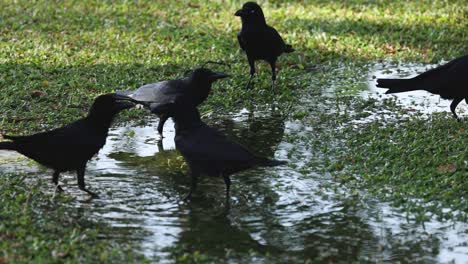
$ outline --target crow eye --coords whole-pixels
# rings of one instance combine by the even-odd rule
[[[255,10],[251,10],[251,13],[255,13]]]

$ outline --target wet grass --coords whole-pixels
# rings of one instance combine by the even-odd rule
[[[345,122],[339,128],[331,133],[334,140],[343,144],[340,149],[332,147],[327,154],[333,159],[326,159],[324,165],[325,169],[332,172],[337,181],[341,182],[353,190],[369,190],[375,195],[386,201],[391,201],[394,206],[401,207],[410,215],[414,216],[416,221],[423,222],[435,217],[440,220],[455,220],[466,221],[468,213],[468,204],[465,197],[468,185],[467,156],[465,143],[468,138],[468,133],[465,123],[456,121],[447,113],[436,113],[429,116],[409,114],[395,105],[393,100],[376,101],[357,99],[352,99],[349,108],[358,113],[342,114],[339,122]],[[395,113],[389,117],[380,119],[378,115],[376,119],[362,123],[346,123],[355,120],[363,120],[371,116],[365,111],[376,112],[391,111]]]
[[[348,188],[350,193],[368,191],[383,200],[391,202],[394,206],[402,208],[412,220],[423,222],[430,219],[467,221],[468,205],[466,198],[468,182],[466,142],[468,138],[467,125],[465,121],[459,122],[448,112],[442,113],[424,114],[407,106],[401,106],[395,98],[370,98],[355,96],[355,93],[365,87],[367,80],[357,80],[355,76],[348,74],[351,69],[339,69],[330,73],[324,71],[322,76],[314,82],[335,87],[330,97],[312,96],[308,100],[312,103],[306,107],[300,106],[292,116],[314,129],[312,134],[299,139],[290,139],[293,143],[307,142],[307,146],[312,152],[316,152],[305,168],[301,168],[306,174],[313,168],[319,168],[325,173],[330,172],[336,180]],[[359,73],[362,68],[356,67],[351,70]],[[334,79],[330,75],[342,76]]]
[[[139,262],[144,260],[133,253],[131,246],[124,243],[119,243],[112,241],[105,241],[99,238],[110,229],[104,224],[91,221],[86,213],[64,207],[72,198],[60,195],[54,197],[44,194],[45,184],[40,179],[24,183],[25,178],[20,175],[8,175],[0,174],[0,221],[0,263],[67,263],[98,262],[102,263],[115,262]]]
[[[332,166],[333,168],[346,168],[335,176],[347,184],[356,184],[360,187],[364,187],[386,200],[391,200],[395,206],[403,206],[408,212],[417,215],[415,220],[423,222],[430,219],[435,215],[440,220],[456,219],[466,221],[468,214],[468,202],[465,197],[468,190],[468,179],[466,143],[468,136],[466,125],[451,119],[444,115],[436,114],[429,118],[420,118],[412,116],[409,118],[383,124],[377,121],[358,127],[349,127],[344,130],[347,135],[346,144],[347,150]]]
[[[268,20],[297,51],[280,58],[278,86],[274,92],[269,89],[270,75],[267,64],[259,64],[253,90],[243,89],[249,75],[245,55],[240,52],[235,36],[241,24],[233,14],[243,3],[237,1],[59,1],[0,1],[0,131],[15,134],[26,134],[62,125],[83,116],[95,95],[121,89],[133,89],[143,84],[180,76],[183,71],[201,64],[208,59],[230,62],[232,78],[216,84],[213,95],[203,107],[203,111],[225,112],[242,107],[258,108],[275,103],[282,105],[301,105],[292,111],[291,117],[314,127],[315,134],[307,138],[289,140],[307,142],[315,157],[307,162],[308,166],[330,172],[340,182],[356,191],[365,189],[418,215],[421,222],[431,215],[449,219],[455,216],[465,221],[468,208],[466,200],[467,186],[466,122],[457,123],[447,114],[436,114],[429,118],[412,114],[408,118],[402,108],[390,100],[379,102],[374,99],[360,99],[355,96],[365,85],[369,64],[382,60],[428,63],[451,59],[467,53],[467,26],[465,1],[313,1],[261,2]],[[99,261],[102,253],[118,251],[112,241],[99,240],[97,225],[84,226],[62,205],[66,200],[49,201],[50,197],[29,184],[14,179],[22,176],[0,174],[2,203],[0,233],[0,262],[50,260],[80,262]],[[383,109],[393,111],[397,115],[392,119],[380,119],[356,125],[351,120],[364,118]],[[141,112],[134,110],[122,115],[123,120],[142,116]],[[179,261],[203,260],[203,256],[182,256]],[[125,254],[117,253],[116,258],[128,258]],[[311,168],[299,168],[304,174]]]

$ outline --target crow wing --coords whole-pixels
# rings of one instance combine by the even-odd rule
[[[423,73],[413,78],[413,85],[419,87],[432,93],[439,94],[444,98],[463,97],[468,96],[468,55],[461,57],[453,60],[445,64]]]
[[[242,39],[241,33],[240,31],[237,35],[237,37],[239,44],[241,48],[241,49],[245,51],[245,44]]]
[[[265,38],[267,39],[271,46],[273,53],[277,56],[278,56],[283,53],[286,49],[286,45],[284,41],[276,29],[270,26],[267,26],[265,30]]]
[[[107,133],[103,133],[98,131],[89,124],[83,119],[65,126],[49,131],[27,136],[5,136],[5,138],[12,140],[18,145],[18,152],[48,167],[61,170],[73,170],[80,166],[85,165],[87,161],[93,157],[105,144]]]
[[[244,147],[230,140],[216,130],[204,125],[195,130],[191,130],[176,136],[175,140],[177,148],[189,164],[191,168],[202,172],[212,176],[217,176],[221,174],[230,174],[256,166],[264,162],[264,159],[260,159]]]
[[[188,157],[191,160],[207,160],[212,161],[216,160],[231,161],[243,161],[243,162],[251,160],[255,157],[251,152],[241,145],[230,140],[215,129],[214,129],[205,125],[197,129],[191,131],[181,136],[176,136],[176,146],[183,155]]]
[[[164,103],[176,96],[185,92],[187,86],[183,79],[175,79],[177,80],[163,81],[144,85],[133,91],[118,91],[119,94],[124,94],[129,96],[137,100],[147,102]]]

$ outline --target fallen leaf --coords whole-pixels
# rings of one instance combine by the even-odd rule
[[[386,54],[395,54],[396,52],[396,50],[394,46],[387,43],[386,45],[385,43],[384,49]]]
[[[55,258],[64,258],[68,256],[69,254],[66,252],[58,252],[54,250],[52,252],[52,256]]]
[[[438,171],[443,172],[455,172],[457,168],[456,167],[453,163],[448,163],[450,164],[442,165],[438,166],[437,169]]]
[[[30,94],[32,98],[37,98],[42,97],[46,95],[47,95],[47,93],[43,91],[37,90],[33,90]]]

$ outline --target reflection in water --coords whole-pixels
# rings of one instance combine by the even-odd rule
[[[254,115],[249,115],[248,111],[245,109],[238,114],[230,115],[217,115],[216,119],[211,118],[207,119],[207,123],[211,126],[215,127],[237,142],[246,146],[251,150],[260,155],[269,157],[273,157],[276,151],[278,146],[282,141],[285,128],[285,124],[284,117],[278,112],[257,113]]]
[[[304,172],[300,171],[315,154],[313,147],[300,140],[314,137],[314,129],[297,122],[285,121],[273,113],[256,113],[255,118],[249,117],[248,113],[242,112],[226,118],[213,115],[209,118],[211,125],[218,127],[259,153],[281,159],[289,159],[292,165],[273,168],[258,168],[234,175],[230,210],[225,208],[223,181],[216,178],[202,177],[203,191],[191,203],[185,203],[180,200],[188,190],[189,182],[183,160],[174,149],[173,134],[173,125],[170,121],[165,126],[163,146],[159,145],[154,121],[143,127],[129,125],[112,129],[105,148],[89,163],[87,177],[90,187],[99,191],[100,198],[91,200],[77,189],[74,174],[66,174],[63,180],[66,192],[77,198],[70,206],[93,218],[104,220],[114,227],[112,234],[103,234],[106,238],[125,241],[134,241],[137,250],[163,263],[171,262],[183,252],[197,252],[233,263],[305,262],[308,258],[313,262],[436,262],[444,263],[454,259],[459,263],[466,263],[468,256],[467,235],[468,223],[443,223],[435,220],[425,223],[425,227],[413,223],[412,216],[362,194],[350,193],[327,174],[313,167]],[[44,173],[35,166],[23,161],[0,162],[0,172],[18,170],[30,172],[32,178],[42,173],[50,178],[50,172]],[[10,155],[0,151],[0,158]]]
[[[247,230],[243,230],[241,226],[236,221],[236,210],[231,210],[223,209],[218,206],[212,206],[214,199],[202,199],[195,201],[187,206],[189,211],[186,217],[186,221],[182,226],[182,231],[179,235],[178,240],[171,247],[164,250],[170,252],[174,260],[181,254],[180,249],[185,253],[192,253],[196,251],[206,254],[208,253],[211,257],[238,262],[249,262],[255,254],[256,259],[264,259],[264,254],[279,252],[277,248],[263,244],[253,238]]]

